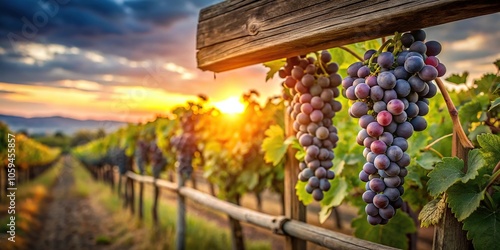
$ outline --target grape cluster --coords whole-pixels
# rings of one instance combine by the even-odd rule
[[[146,161],[148,156],[149,146],[144,139],[139,139],[136,144],[136,149],[134,153],[134,159],[135,163],[139,170],[139,172],[142,176],[144,174],[145,170]]]
[[[181,125],[183,129],[183,133],[180,135],[172,137],[170,143],[175,148],[178,165],[180,173],[189,176],[192,172],[192,162],[194,154],[197,150],[196,138],[195,133],[195,125],[197,121],[197,116],[191,112],[193,111],[188,111],[181,119]]]
[[[153,140],[149,146],[150,159],[152,167],[152,171],[153,175],[155,178],[159,178],[160,172],[166,167],[167,163],[167,161],[163,153],[156,143],[156,140]]]
[[[367,203],[365,210],[368,222],[373,225],[386,224],[395,214],[396,210],[404,204],[402,199],[404,178],[408,173],[406,168],[410,163],[410,156],[405,152],[408,148],[407,140],[416,131],[422,131],[426,129],[427,123],[424,117],[429,111],[429,99],[437,94],[437,86],[432,82],[436,77],[444,75],[446,69],[436,56],[441,52],[441,45],[435,41],[424,42],[426,35],[423,29],[401,34],[397,34],[394,38],[385,43],[379,51],[371,50],[366,51],[363,62],[356,62],[349,66],[347,70],[348,76],[342,82],[344,96],[351,100],[355,101],[348,111],[351,117],[359,118],[359,124],[362,128],[357,137],[357,143],[365,147],[363,154],[367,161],[359,174],[359,178],[366,183],[366,190],[361,198]]]
[[[280,77],[285,79],[284,84],[290,91],[293,97],[287,110],[293,120],[293,127],[300,144],[304,149],[306,153],[304,160],[299,165],[301,171],[298,177],[300,181],[307,182],[305,189],[317,201],[323,200],[324,192],[329,190],[331,186],[329,180],[333,179],[335,175],[330,169],[333,165],[332,161],[334,157],[333,148],[335,148],[338,140],[337,130],[331,121],[336,112],[341,110],[341,103],[333,99],[340,95],[338,88],[343,80],[337,72],[339,68],[338,63],[330,62],[332,58],[331,54],[325,50],[316,56],[317,60],[313,57],[301,56],[288,58],[285,66],[279,72]]]

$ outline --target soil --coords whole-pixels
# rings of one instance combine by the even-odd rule
[[[93,205],[88,198],[80,197],[73,191],[74,180],[73,169],[70,158],[66,158],[62,169],[55,184],[52,189],[52,195],[44,209],[45,211],[41,214],[40,221],[42,226],[40,232],[36,232],[33,236],[29,249],[40,250],[66,250],[71,249],[75,250],[84,249],[105,249],[105,246],[97,244],[96,238],[101,235],[106,231],[103,225],[103,218],[109,218],[103,209]]]

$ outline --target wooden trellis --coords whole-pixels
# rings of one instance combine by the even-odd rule
[[[397,31],[408,31],[493,13],[500,12],[500,1],[490,0],[465,1],[449,0],[434,1],[430,0],[411,1],[397,0],[374,1],[337,0],[333,1],[323,0],[262,0],[258,1],[246,0],[228,0],[201,10],[199,18],[197,38],[197,59],[199,69],[220,72],[278,59],[390,35]],[[440,224],[435,230],[434,249],[466,249],[470,246],[459,223],[448,209]],[[285,167],[285,213],[288,218],[305,222],[305,210],[295,195],[294,185],[297,180],[297,163],[291,155]],[[454,129],[453,155],[464,159],[467,155],[467,146],[460,142],[457,129]],[[285,249],[305,249],[305,242],[289,236]],[[291,136],[292,130],[287,126],[287,133]],[[457,116],[450,108],[450,114]]]

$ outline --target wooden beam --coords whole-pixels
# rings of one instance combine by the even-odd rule
[[[197,32],[197,53],[198,67],[203,70],[219,72],[306,53],[390,35],[397,31],[406,31],[428,27],[464,19],[499,12],[500,10],[500,1],[490,0],[461,1],[455,0],[390,0],[380,1],[344,0],[329,1],[325,0],[259,0],[228,0],[201,10]]]
[[[302,222],[306,222],[307,217],[306,208],[297,196],[295,186],[298,181],[298,176],[300,172],[298,160],[295,157],[297,150],[290,147],[288,147],[284,173],[284,203],[285,215],[287,218]],[[303,250],[307,249],[307,242],[299,238],[290,235],[286,237],[284,250]],[[296,134],[293,130],[293,120],[285,109],[284,115],[285,117],[285,124],[286,136],[287,138]]]

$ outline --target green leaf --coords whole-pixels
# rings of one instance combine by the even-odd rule
[[[462,160],[455,157],[452,158],[448,157],[443,158],[443,161],[436,164],[436,167],[430,172],[428,176],[430,177],[428,184],[428,189],[431,195],[436,196],[445,191],[451,186],[455,183],[460,180],[465,183],[474,178],[478,175],[478,170],[485,166],[483,157],[480,155],[480,151],[477,149],[469,151],[468,157],[467,170],[466,174],[463,172],[464,164]]]
[[[461,121],[478,122],[480,121],[479,118],[478,114],[483,111],[486,111],[487,107],[489,104],[489,100],[487,96],[480,96],[469,102],[460,107],[459,112],[459,117]]]
[[[285,136],[284,131],[279,125],[271,125],[265,132],[265,138],[262,143],[262,150],[264,153],[264,159],[266,163],[272,163],[275,167],[279,164],[285,155],[289,144],[292,143],[290,139],[285,140]]]
[[[297,181],[295,188],[298,199],[306,206],[312,203],[314,199],[313,199],[312,195],[306,192],[305,187],[307,183],[308,182]]]
[[[333,207],[339,206],[347,195],[348,193],[348,185],[344,177],[338,177],[330,181],[331,187],[329,191],[324,194],[324,198],[321,202],[321,210],[319,214],[320,223],[324,223],[331,213]]]
[[[490,111],[499,106],[500,106],[500,97],[498,97],[493,101],[491,101],[491,103],[490,107],[488,111]]]
[[[381,225],[373,226],[368,223],[366,217],[364,214],[357,218],[352,221],[352,226],[354,229],[354,235],[358,238],[394,247],[401,249],[408,249],[408,243],[407,239],[406,234],[412,233],[416,231],[415,225],[412,219],[405,213],[398,211],[394,217],[385,225]]]
[[[278,59],[280,60],[276,60],[264,63],[263,65],[268,68],[269,68],[269,70],[266,75],[266,81],[267,81],[273,78],[274,75],[278,72],[281,67],[285,65],[286,61],[285,59]]]
[[[423,207],[421,211],[418,216],[418,218],[421,222],[421,226],[424,227],[428,227],[437,224],[441,218],[446,208],[446,204],[442,198],[438,198],[431,201]]]
[[[480,201],[484,199],[484,194],[485,190],[480,190],[478,185],[475,183],[468,182],[470,183],[457,183],[449,188],[447,192],[448,196],[447,201],[451,209],[458,221],[461,221],[465,219],[473,212],[479,207]]]
[[[438,162],[433,170],[428,174],[429,178],[428,185],[428,190],[431,195],[436,196],[447,190],[451,186],[459,180],[465,174],[461,171],[464,167],[464,164],[462,160],[455,157],[444,157],[442,162]]]
[[[467,238],[472,241],[475,249],[498,249],[498,242],[500,242],[500,210],[491,211],[485,207],[481,206],[473,213],[463,222],[463,229],[467,231]]]
[[[474,179],[478,174],[478,170],[485,166],[484,158],[481,155],[479,149],[475,149],[470,151],[469,151],[468,155],[467,172],[461,179],[462,182],[465,183],[472,179]]]
[[[484,125],[480,125],[476,127],[475,128],[475,129],[470,132],[468,136],[468,137],[471,141],[475,141],[477,140],[477,136],[481,134],[487,133],[491,133],[491,130],[489,126]],[[482,113],[485,114],[487,113]]]
[[[466,71],[461,74],[462,75],[457,74],[453,74],[447,78],[446,77],[446,81],[448,81],[454,83],[458,85],[461,84],[465,84],[467,80],[469,73]]]
[[[427,170],[431,170],[434,168],[434,164],[435,164],[440,161],[440,158],[439,158],[428,152],[426,152],[417,158],[417,161],[416,161],[419,166]]]
[[[494,63],[495,67],[496,65],[497,71],[500,71],[500,59],[497,59]]]
[[[485,162],[488,167],[489,168],[493,169],[493,168],[500,160],[500,137],[499,135],[487,134],[482,134],[477,137],[480,146],[482,147],[480,151],[484,158]]]
[[[474,81],[474,84],[477,86],[474,92],[478,97],[480,93],[489,94],[490,92],[494,92],[494,88],[493,87],[498,81],[498,77],[496,74],[488,73],[489,74],[485,74],[479,79]]]

